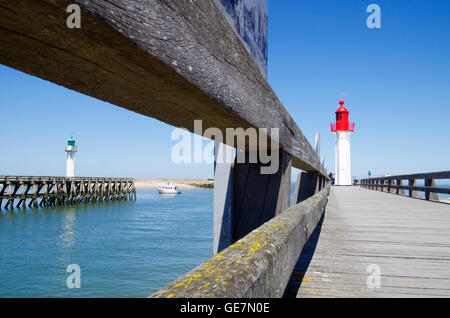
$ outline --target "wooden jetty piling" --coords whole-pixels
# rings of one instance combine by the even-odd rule
[[[0,209],[8,209],[33,207],[34,208],[49,206],[57,206],[81,204],[121,200],[129,200],[136,199],[136,192],[133,178],[84,178],[46,177],[0,176]]]

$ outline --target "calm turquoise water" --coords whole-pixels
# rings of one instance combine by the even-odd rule
[[[137,190],[137,201],[116,203],[92,204],[77,207],[53,208],[2,213],[0,217],[0,297],[146,297],[208,259],[212,252],[213,190],[184,190],[180,196],[160,196],[155,190]],[[66,269],[69,264],[78,264],[81,270],[81,289],[69,289],[66,285],[66,280],[70,273],[66,273]]]

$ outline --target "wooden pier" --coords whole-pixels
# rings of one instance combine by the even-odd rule
[[[8,209],[34,207],[57,206],[112,201],[136,199],[136,193],[133,178],[76,178],[54,177],[33,177],[11,176],[0,176],[0,209]]]
[[[260,172],[267,162],[215,164],[214,199],[216,256],[153,295],[157,297],[282,297],[289,285],[289,295],[300,296],[450,296],[450,244],[450,205],[435,202],[437,190],[433,180],[443,176],[437,174],[362,180],[362,187],[330,188],[328,174],[319,156],[272,89],[240,37],[212,0],[184,1],[175,0],[69,1],[81,7],[82,29],[64,30],[68,2],[64,0],[30,0],[10,1],[0,0],[0,63],[87,95],[199,134],[210,128],[217,128],[225,137],[229,128],[270,130],[275,127],[279,132],[257,143],[258,150],[278,151],[280,164],[277,173],[267,175]],[[136,197],[132,179],[66,178],[38,178],[2,177],[0,181],[0,208],[4,200],[6,208],[29,206],[70,204]],[[367,265],[379,265],[381,269],[381,289],[367,290]],[[292,166],[303,171],[298,178],[292,204],[289,208]],[[424,191],[427,201],[399,195],[404,190],[409,190],[409,196],[416,197],[416,192]],[[249,143],[246,138],[238,148],[249,158]],[[218,151],[227,145],[235,147],[233,136],[217,146]],[[202,132],[195,131],[196,120],[202,120]],[[423,178],[425,183],[422,187],[416,185],[414,180]],[[401,184],[402,178],[410,181],[408,186]],[[386,192],[369,191],[375,188]]]
[[[326,297],[450,297],[450,205],[378,191],[373,191],[360,187],[332,187],[323,220],[318,226],[305,246],[292,274],[286,293],[287,297],[311,298]],[[370,284],[370,278],[376,265],[379,269],[379,286]]]

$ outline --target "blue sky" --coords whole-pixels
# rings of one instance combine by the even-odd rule
[[[344,98],[352,121],[356,122],[356,131],[352,136],[352,174],[357,177],[366,176],[369,169],[376,175],[450,170],[450,143],[449,138],[450,96],[450,1],[403,0],[389,1],[365,1],[269,0],[269,56],[268,79],[278,96],[309,140],[313,142],[317,129],[321,131],[322,151],[327,159],[329,170],[334,170],[334,137],[329,128],[340,98]],[[173,164],[170,158],[171,147],[176,143],[169,138],[173,127],[152,119],[71,91],[56,85],[0,65],[0,98],[2,142],[0,161],[0,175],[65,175],[65,155],[63,148],[69,136],[74,135],[80,150],[76,155],[76,174],[86,176],[106,176],[210,178],[213,174],[213,166],[209,164]],[[381,6],[382,29],[368,29],[366,25],[366,8],[371,2]]]

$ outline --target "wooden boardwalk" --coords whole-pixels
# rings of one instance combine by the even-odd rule
[[[446,297],[450,297],[450,205],[422,200],[354,187],[332,187],[325,215],[303,250],[286,291],[286,297]],[[367,267],[372,264],[379,266],[380,272],[380,288],[368,288],[367,280],[371,273],[367,272]]]

